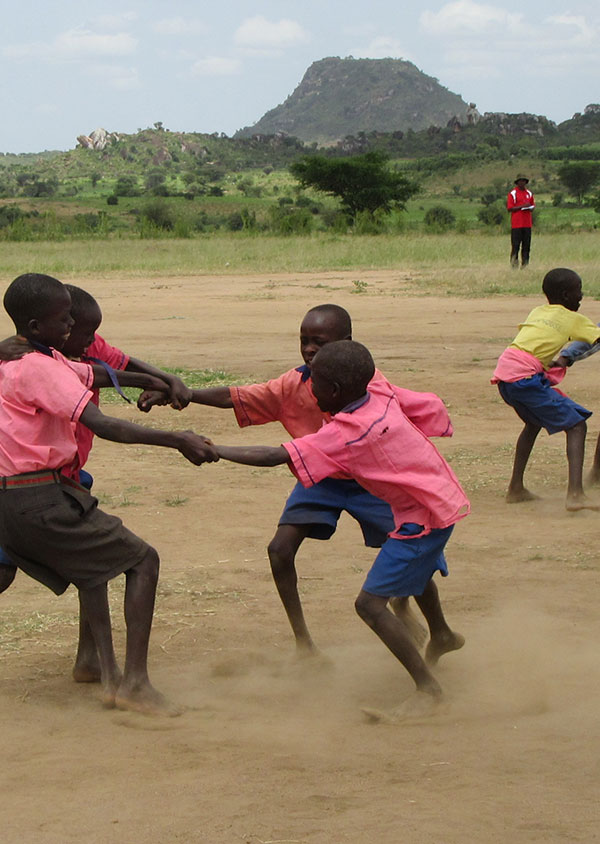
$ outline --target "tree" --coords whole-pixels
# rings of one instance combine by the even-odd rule
[[[575,196],[578,204],[582,204],[585,195],[600,179],[600,162],[581,162],[570,162],[561,166],[558,171],[558,177],[560,181],[571,195]]]
[[[387,156],[376,151],[345,158],[331,158],[321,155],[306,156],[291,164],[290,171],[303,187],[311,187],[317,190],[339,198],[346,213],[354,219],[359,212],[364,211],[371,213],[379,209],[387,212],[392,208],[404,209],[406,201],[418,191],[418,186],[399,173],[389,169]]]

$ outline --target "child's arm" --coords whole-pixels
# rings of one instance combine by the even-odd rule
[[[190,390],[186,387],[190,396],[188,401],[192,403],[221,408],[233,408],[233,403],[228,386],[206,388]],[[164,394],[159,394],[152,391],[146,391],[140,395],[138,402],[138,408],[147,413],[154,405],[163,405],[170,402],[164,400]]]
[[[89,401],[78,420],[86,426],[101,438],[116,442],[132,444],[143,444],[166,447],[176,449],[188,460],[196,465],[200,465],[204,462],[213,462],[219,459],[218,453],[210,440],[191,431],[177,431],[171,432],[147,428],[137,424],[104,415],[95,404]]]
[[[229,461],[247,465],[256,466],[271,467],[292,462],[286,449],[282,446],[277,447],[261,446],[248,446],[236,447],[220,445],[216,445],[215,449],[218,456]]]
[[[191,391],[180,378],[172,373],[165,372],[144,361],[130,357],[125,370],[131,372],[145,373],[161,380],[167,384],[169,389],[168,403],[175,409],[180,410],[187,406],[191,400]]]
[[[125,370],[112,370],[120,386],[133,387],[155,391],[163,397],[168,394],[169,387],[164,380],[149,374],[139,372],[129,372]],[[109,374],[103,366],[94,364],[92,368],[94,375],[94,380],[92,386],[96,388],[110,387],[114,386]]]
[[[19,335],[15,335],[5,339],[0,342],[0,360],[9,361],[20,359],[26,354],[34,350],[27,339]]]

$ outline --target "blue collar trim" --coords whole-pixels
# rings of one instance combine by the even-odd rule
[[[305,364],[295,368],[297,372],[301,373],[301,381],[306,382],[310,378],[311,372],[310,368]]]

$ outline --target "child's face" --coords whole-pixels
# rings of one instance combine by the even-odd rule
[[[28,326],[30,333],[31,339],[44,345],[59,349],[63,347],[69,337],[73,322],[70,312],[71,308],[71,300],[67,289],[57,292],[50,305],[47,312],[42,318],[30,320]]]
[[[581,279],[574,279],[572,281],[563,294],[563,303],[564,307],[572,311],[576,311],[579,309],[581,301],[583,297],[582,290],[582,284]]]
[[[335,413],[341,409],[340,398],[340,391],[338,385],[334,384],[322,375],[319,370],[318,363],[316,367],[312,369],[311,376],[311,389],[317,401],[318,406],[321,411],[327,413]]]
[[[72,358],[79,358],[85,353],[94,340],[94,336],[101,323],[102,315],[99,306],[90,307],[79,315],[71,329],[70,337],[64,345],[62,351],[65,356]]]
[[[302,357],[306,365],[310,367],[313,359],[320,348],[330,342],[350,338],[340,330],[338,322],[333,314],[325,312],[313,311],[306,315],[300,327],[300,348]]]

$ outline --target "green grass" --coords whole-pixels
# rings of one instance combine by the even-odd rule
[[[510,272],[508,265],[509,241],[507,234],[479,232],[437,234],[411,233],[396,235],[363,236],[322,234],[305,237],[270,237],[233,234],[215,234],[192,239],[73,241],[5,242],[0,251],[0,278],[5,285],[22,272],[45,272],[66,281],[111,276],[141,277],[149,280],[168,277],[262,273],[266,274],[379,270],[398,270],[404,278],[398,282],[398,294],[482,296],[538,294],[543,273],[554,266],[569,266],[582,274],[585,295],[600,299],[600,256],[597,232],[556,233],[534,232],[532,248],[532,264],[526,272]],[[377,285],[370,283],[361,295],[377,295]]]
[[[194,370],[178,367],[161,366],[159,362],[154,364],[164,371],[175,374],[184,381],[187,386],[193,389],[199,389],[207,387],[226,386],[236,383],[239,379],[233,374],[220,370],[209,369],[205,370]],[[124,403],[122,397],[113,389],[107,388],[102,391],[102,403],[113,404]],[[134,404],[141,390],[134,388],[124,387],[123,392]]]

